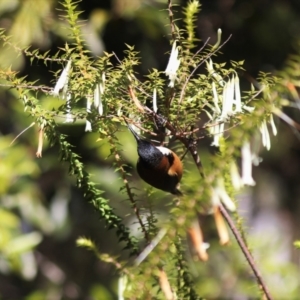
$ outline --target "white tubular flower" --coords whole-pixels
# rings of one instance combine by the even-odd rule
[[[68,123],[73,122],[73,118],[71,112],[70,99],[71,101],[71,95],[69,92],[66,96],[67,100],[66,98],[66,104],[67,110],[66,119],[65,123]]]
[[[224,123],[222,123],[211,127],[210,130],[210,132],[213,136],[213,141],[211,145],[212,146],[220,147],[219,142],[221,137],[223,137],[224,127]]]
[[[87,103],[86,110],[88,113],[91,112],[92,99],[91,97],[87,97]],[[87,120],[86,121],[86,125],[85,129],[86,133],[88,131],[92,131],[92,129],[91,122]]]
[[[272,129],[274,137],[275,136],[277,135],[277,130],[276,126],[274,122],[273,114],[271,114],[270,118],[270,122]]]
[[[99,107],[100,99],[100,91],[99,84],[96,84],[94,91],[94,104],[95,108],[98,108]]]
[[[266,122],[265,120],[261,123],[260,129],[262,136],[262,142],[263,146],[267,148],[267,150],[270,150],[271,146],[270,137]]]
[[[251,113],[252,112],[253,112],[255,108],[254,107],[250,107],[245,105],[243,105],[243,109]]]
[[[153,93],[153,110],[156,114],[158,109],[157,104],[157,92],[156,88],[154,88]]]
[[[71,60],[69,60],[66,66],[63,70],[55,86],[53,91],[53,95],[58,96],[60,91],[68,84],[68,79],[71,68]]]
[[[244,105],[242,106],[240,86],[239,78],[237,74],[234,74],[231,79],[227,82],[222,80],[223,91],[222,95],[218,95],[216,87],[215,82],[212,82],[213,101],[216,109],[217,113],[221,114],[220,120],[226,120],[230,116],[236,113],[241,113],[243,109],[247,111],[251,112],[255,109],[253,107],[249,107]],[[210,63],[206,62],[208,69],[209,73],[214,72],[213,67],[211,59],[209,62]],[[222,100],[222,112],[220,109],[218,104],[220,96]],[[233,105],[236,107],[233,109]]]
[[[217,186],[213,189],[212,198],[212,202],[214,206],[219,206],[220,201],[221,202],[225,205],[227,209],[231,211],[235,211],[236,210],[236,206],[235,204],[229,196],[226,191],[223,179],[219,179],[217,183]]]
[[[232,184],[235,190],[240,190],[243,186],[243,181],[239,173],[238,168],[235,162],[233,160],[230,165],[230,172],[231,176]]]
[[[234,99],[235,107],[235,113],[242,112],[242,110],[241,95],[240,88],[239,79],[237,75],[233,77],[234,84],[235,100]]]
[[[243,145],[241,150],[242,162],[242,181],[244,185],[254,186],[256,184],[252,176],[252,157],[251,152],[250,145],[249,141],[245,141]]]
[[[117,116],[121,117],[123,113],[122,112],[122,105],[120,104],[118,109],[117,112]]]
[[[175,81],[177,76],[177,72],[180,64],[180,59],[178,59],[178,53],[179,55],[178,47],[176,47],[176,40],[173,44],[171,53],[167,67],[165,71],[166,75],[168,76],[170,81],[169,85],[170,87],[174,87]]]
[[[212,83],[213,99],[214,103],[217,113],[219,113],[220,115],[221,111],[218,104],[219,100],[219,98],[217,92],[215,82],[212,82]]]
[[[229,196],[226,191],[223,180],[219,183],[219,186],[217,187],[217,191],[220,199],[226,207],[227,209],[231,211],[235,211],[236,209],[235,203],[233,201]]]
[[[233,105],[234,99],[233,100],[234,92],[234,81],[235,80],[231,79],[224,85],[222,98],[223,98],[222,104],[222,108],[221,119],[224,120],[229,116],[233,114],[234,113],[233,109]]]
[[[97,84],[94,91],[94,106],[99,109],[98,110],[99,115],[102,116],[103,114],[103,110],[102,95],[104,91],[103,85],[100,83],[101,84]]]
[[[221,86],[224,86],[224,81],[220,75],[214,70],[213,63],[211,59],[210,58],[208,62],[206,59],[205,63],[206,61],[206,66],[208,71],[210,75],[212,75]]]
[[[127,275],[125,274],[121,274],[119,278],[118,279],[118,300],[123,300],[125,299],[124,296],[125,291],[127,286],[128,280]]]

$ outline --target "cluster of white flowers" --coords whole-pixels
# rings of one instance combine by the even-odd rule
[[[62,99],[66,100],[67,113],[66,116],[66,123],[74,121],[71,112],[71,107],[70,103],[71,99],[71,95],[68,89],[69,78],[72,70],[71,68],[72,64],[71,60],[69,60],[66,66],[63,70],[53,90],[53,95],[57,96],[61,96]],[[90,96],[87,96],[87,100],[86,111],[91,112],[92,103],[94,103],[94,106],[98,109],[99,115],[103,115],[103,109],[102,96],[104,92],[105,84],[105,72],[102,73],[101,83],[96,84],[94,92],[94,97]],[[86,120],[86,126],[85,131],[91,131],[92,129],[90,121]]]
[[[101,117],[103,114],[103,108],[102,95],[104,94],[105,84],[106,77],[104,71],[102,74],[101,82],[97,84],[94,90],[94,97],[90,96],[91,97],[87,97],[87,104],[86,111],[88,112],[92,111],[91,110],[92,103],[94,103],[95,108],[98,109],[98,112]],[[92,131],[92,127],[90,121],[86,120],[86,126],[85,131]]]
[[[217,124],[210,128],[210,132],[213,136],[213,140],[212,145],[219,147],[220,145],[220,140],[223,136],[225,125],[228,118],[238,113],[242,113],[243,111],[252,112],[255,108],[244,105],[241,100],[241,96],[239,78],[236,73],[226,82],[214,69],[212,60],[211,59],[206,63],[208,71],[223,88],[222,94],[219,95],[216,88],[216,83],[212,81],[212,87],[213,103],[215,108],[215,112],[214,116],[209,115],[210,119]],[[237,166],[233,163],[231,170],[232,182],[234,187],[238,190],[244,185],[254,186],[255,182],[252,176],[252,165],[257,161],[256,156],[251,153],[250,140],[245,140],[241,149],[242,165],[242,175],[240,178]],[[259,129],[261,133],[263,146],[268,150],[270,150],[271,145],[269,132],[266,119],[261,124]],[[274,136],[278,133],[273,119],[272,113],[269,120]],[[219,105],[221,102],[221,109]]]
[[[251,186],[255,185],[255,182],[252,176],[252,165],[258,165],[261,160],[258,159],[256,155],[251,152],[250,140],[246,140],[243,145],[241,150],[242,164],[242,181],[243,185],[247,185]],[[261,133],[262,141],[263,146],[268,150],[270,150],[271,146],[270,136],[266,120],[264,120],[261,124],[259,129]],[[274,122],[273,115],[271,114],[269,122],[271,126],[274,135],[276,136],[277,134],[277,129]]]
[[[210,128],[210,132],[213,136],[212,146],[219,146],[219,142],[223,135],[225,124],[229,117],[230,117],[237,113],[241,113],[243,110],[252,111],[254,108],[243,105],[241,100],[241,96],[239,78],[235,72],[233,75],[227,82],[222,78],[220,74],[214,70],[213,64],[211,59],[206,63],[208,72],[212,75],[223,88],[222,94],[219,95],[216,88],[216,83],[212,81],[212,87],[213,101],[215,109],[215,116],[208,115],[212,121],[216,122],[216,124]],[[222,104],[220,109],[219,103],[223,103]]]
[[[55,86],[53,91],[53,95],[58,96],[61,94],[62,99],[66,100],[67,111],[66,118],[66,123],[73,122],[73,118],[71,112],[71,108],[70,103],[71,99],[71,95],[68,90],[68,87],[69,77],[71,73],[71,68],[72,64],[71,60],[69,60],[66,66],[63,70]]]

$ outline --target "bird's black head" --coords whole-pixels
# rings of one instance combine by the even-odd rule
[[[147,140],[141,137],[134,131],[132,127],[128,124],[128,127],[134,136],[137,142],[137,148],[138,154],[140,158],[140,163],[141,163],[146,167],[151,168],[153,168],[157,167],[160,163],[163,157],[163,153],[159,150]]]

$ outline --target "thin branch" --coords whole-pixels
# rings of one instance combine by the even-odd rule
[[[201,62],[195,67],[186,80],[182,88],[180,97],[179,102],[180,105],[183,100],[183,96],[184,98],[186,88],[189,81],[194,74],[201,65],[209,58],[222,48],[230,39],[232,35],[230,35],[216,50],[212,52],[205,56]],[[207,40],[204,45],[204,46],[207,44],[208,40]],[[201,50],[203,48],[202,46]]]
[[[140,111],[141,112],[143,113],[144,111],[144,107],[143,107],[138,99],[135,94],[133,89],[131,85],[130,84],[128,88],[129,94],[132,100],[136,106]]]
[[[222,214],[227,223],[231,230],[238,244],[242,251],[252,270],[260,287],[265,295],[267,300],[271,300],[273,299],[266,285],[263,280],[261,275],[256,265],[253,257],[250,251],[244,241],[233,221],[231,217],[228,213],[226,209],[224,207],[222,203],[220,203],[219,207]]]
[[[176,33],[177,33],[178,36],[179,34],[180,33],[176,32],[176,27],[174,20],[174,15],[172,9],[172,0],[168,0],[168,9],[167,9],[169,13],[169,21],[171,28],[172,38],[174,42],[177,38]]]
[[[40,90],[46,93],[51,93],[53,90],[53,88],[45,86],[35,86],[23,84],[0,84],[0,87],[15,88],[20,88],[36,90]]]
[[[145,225],[143,222],[140,211],[139,207],[138,207],[130,188],[126,175],[126,171],[124,170],[123,163],[119,154],[112,139],[113,138],[110,138],[111,142],[111,144],[115,153],[115,159],[117,163],[118,167],[121,172],[121,174],[126,190],[128,196],[133,208],[134,212],[143,233],[146,241],[148,244],[150,241],[150,237]]]
[[[35,125],[35,122],[32,123],[18,134],[12,141],[10,144],[11,147],[15,141],[25,132],[30,128]]]
[[[146,247],[139,255],[134,261],[134,265],[136,266],[140,265],[151,252],[157,245],[165,235],[167,231],[166,228],[162,228],[158,233],[156,236]]]

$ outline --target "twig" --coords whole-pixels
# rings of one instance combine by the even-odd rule
[[[53,90],[54,89],[46,86],[37,86],[22,84],[0,84],[1,87],[14,88],[25,88],[35,90],[40,90],[46,93],[51,93]]]
[[[168,9],[167,9],[169,13],[169,17],[171,28],[172,38],[174,42],[176,39],[176,28],[174,20],[174,15],[172,9],[172,0],[168,0]],[[177,33],[178,35],[178,32]]]
[[[180,97],[179,102],[180,105],[183,100],[183,99],[187,85],[190,79],[199,67],[209,58],[219,50],[230,40],[231,36],[231,34],[216,50],[212,52],[205,56],[201,62],[197,65],[189,75],[184,84],[182,88]],[[204,45],[200,50],[207,44],[208,40],[207,40]]]
[[[18,134],[12,141],[10,144],[11,147],[12,145],[18,138],[19,137],[30,128],[35,125],[35,122],[32,123]]]
[[[140,210],[135,201],[126,177],[126,173],[123,167],[123,166],[120,155],[119,155],[114,143],[113,139],[111,137],[111,144],[115,153],[115,159],[119,168],[121,172],[121,174],[126,190],[128,196],[135,214],[140,225],[146,241],[149,244],[150,240],[149,234],[143,221],[141,217]]]
[[[263,280],[259,271],[257,268],[254,260],[253,257],[239,232],[232,219],[225,208],[224,207],[222,203],[219,204],[220,211],[222,214],[227,223],[231,230],[238,244],[242,251],[252,270],[260,287],[264,293],[266,297],[266,299],[270,300],[274,299],[271,296],[269,291],[266,285]]]
[[[145,260],[145,259],[157,245],[165,235],[167,231],[164,227],[163,229],[162,227],[156,236],[146,247],[139,255],[134,261],[134,265],[136,266],[141,265],[139,264]]]

